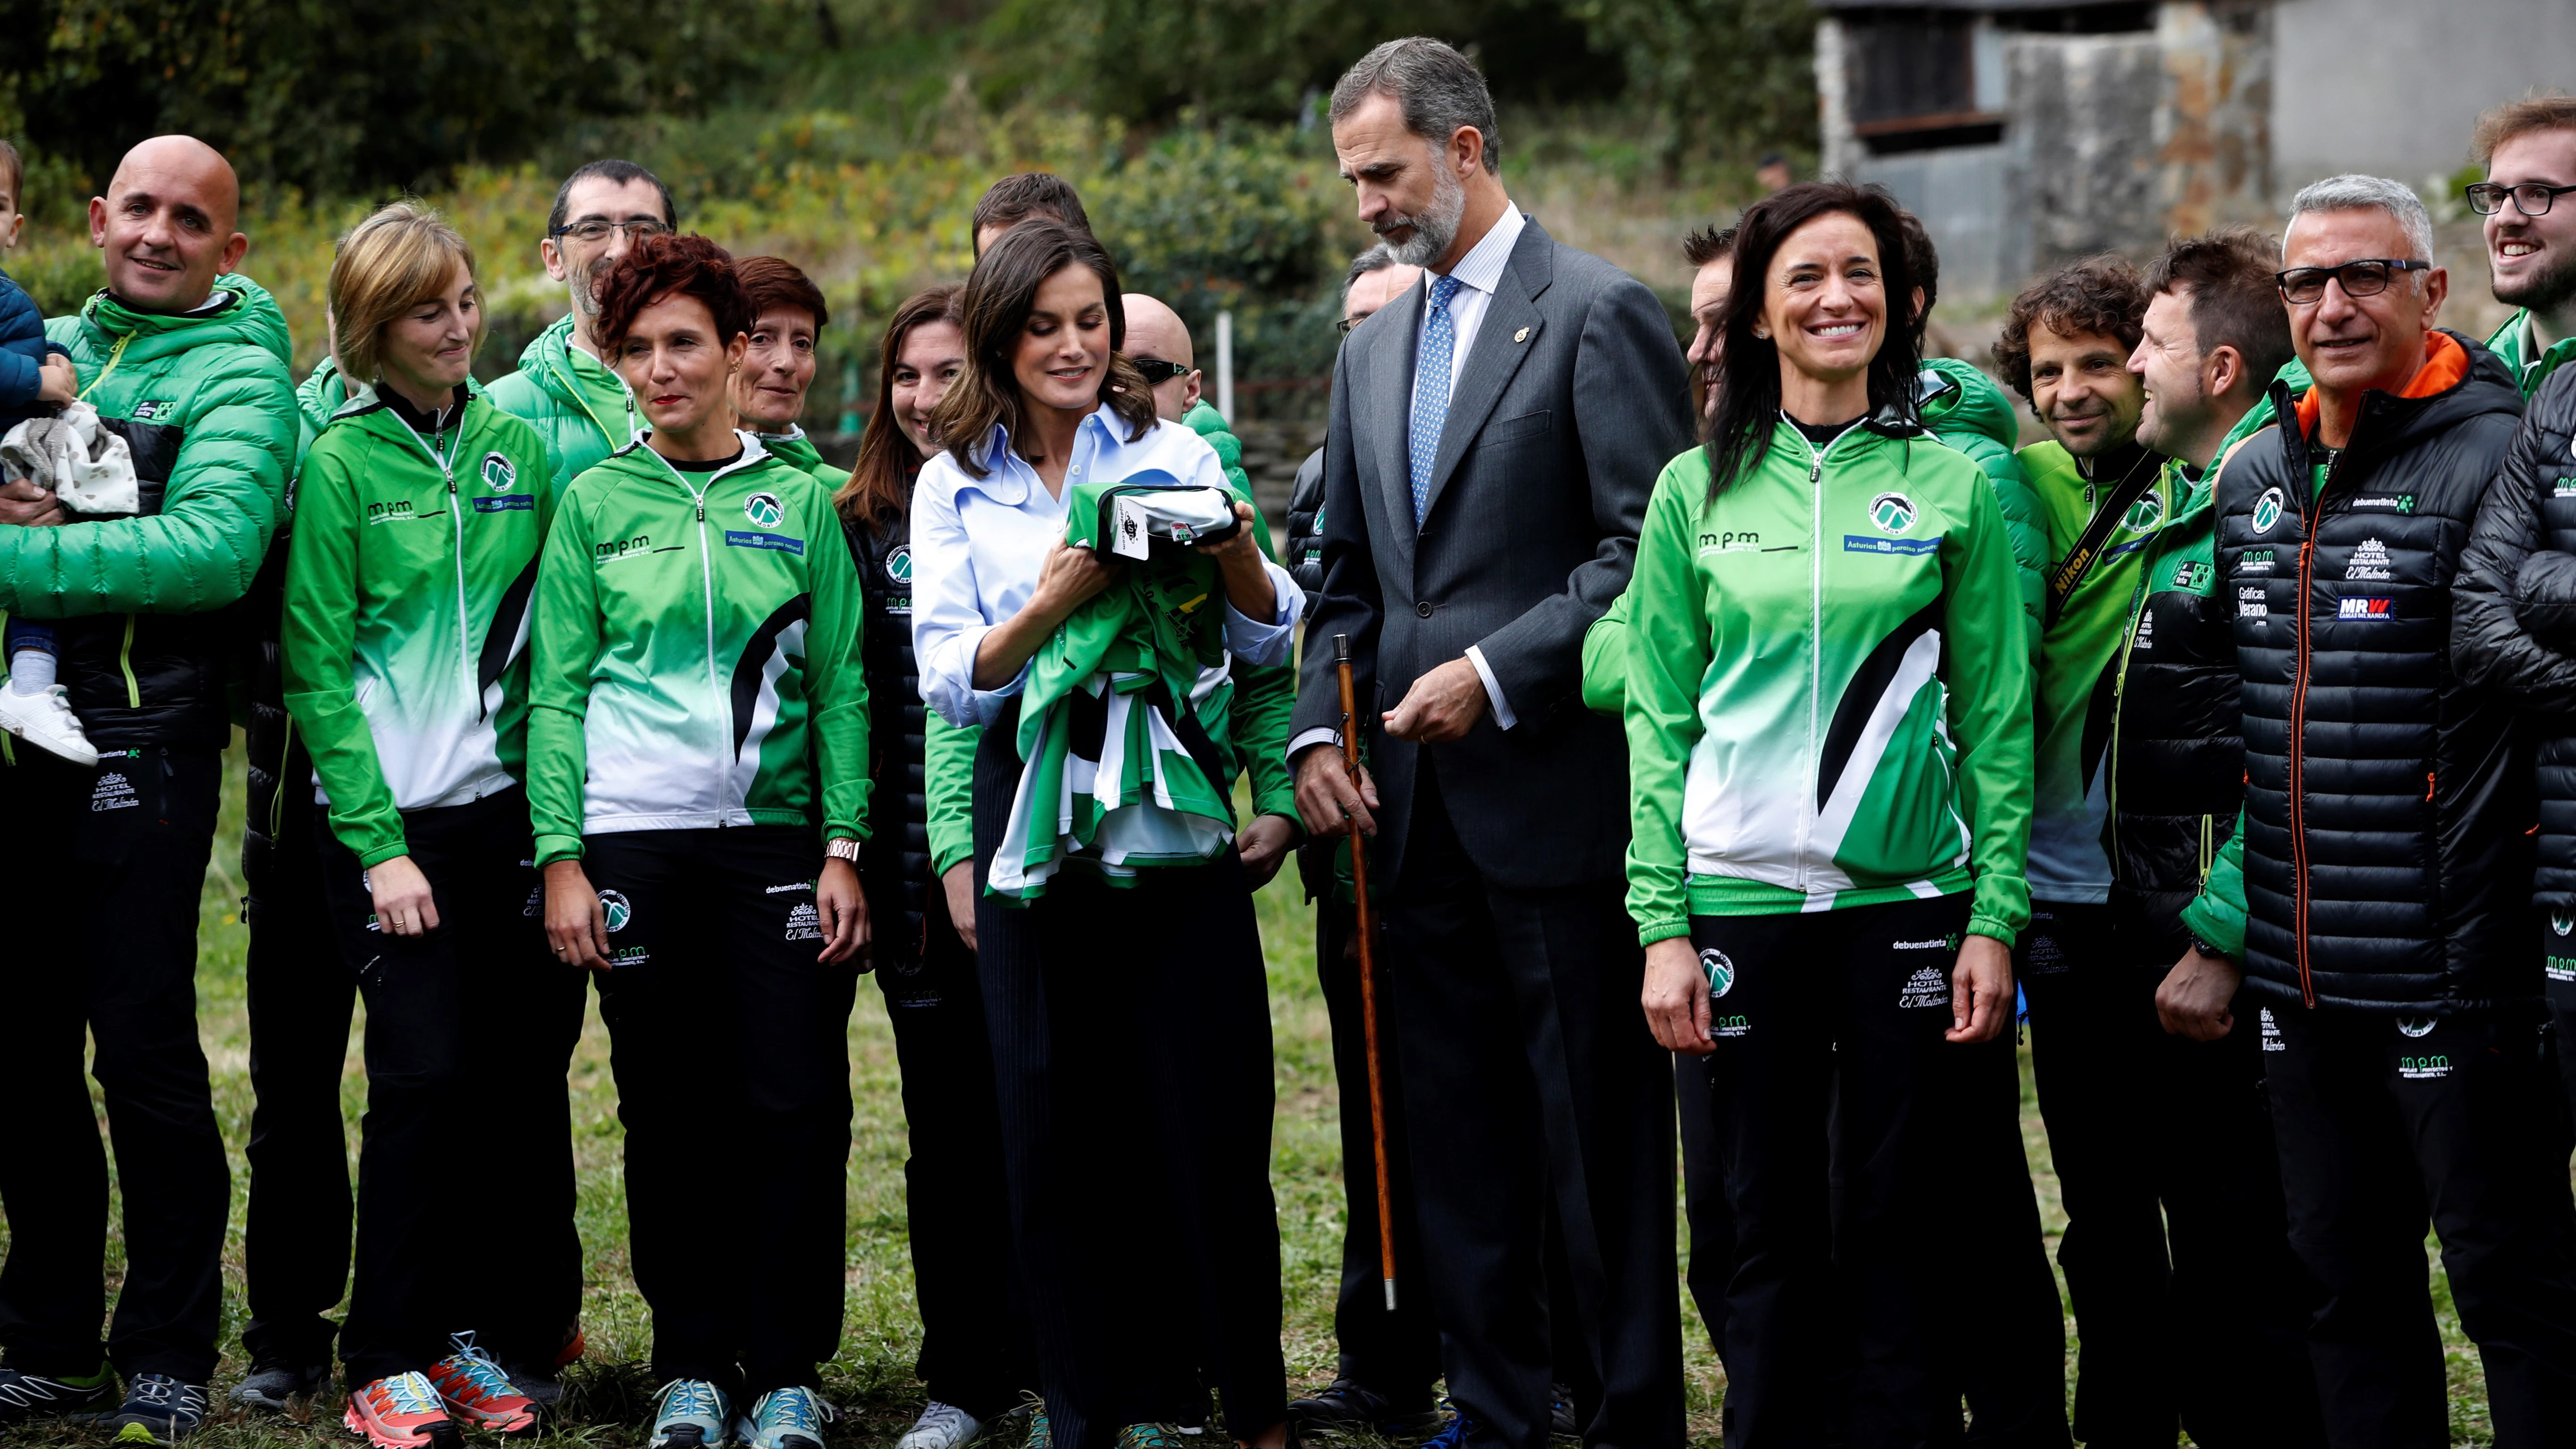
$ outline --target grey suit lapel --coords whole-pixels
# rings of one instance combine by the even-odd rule
[[[1550,282],[1552,240],[1533,218],[1526,218],[1504,273],[1478,327],[1476,340],[1459,377],[1444,424],[1424,510],[1426,521],[1469,447],[1520,366],[1544,323],[1534,301]]]
[[[1371,317],[1367,330],[1376,332],[1365,357],[1371,380],[1359,395],[1371,410],[1374,425],[1362,432],[1375,443],[1378,483],[1393,526],[1387,532],[1399,542],[1409,572],[1415,528],[1409,471],[1409,435],[1411,396],[1424,290],[1420,282]]]

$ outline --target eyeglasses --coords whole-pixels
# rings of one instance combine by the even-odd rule
[[[2322,300],[2329,280],[2339,283],[2347,297],[2357,298],[2379,294],[2387,289],[2393,272],[2430,271],[2434,264],[2426,260],[2358,259],[2333,267],[2303,267],[2276,272],[2276,283],[2286,303],[2305,306]]]
[[[1187,365],[1150,358],[1130,358],[1131,362],[1143,375],[1149,386],[1158,386],[1165,382],[1187,375],[1195,369]]]
[[[1371,313],[1354,316],[1346,316],[1336,321],[1334,325],[1337,332],[1346,336],[1357,326],[1366,320]]]
[[[2536,216],[2549,214],[2556,196],[2576,190],[2576,185],[2558,186],[2534,182],[2509,187],[2494,183],[2471,184],[2464,189],[2465,197],[2473,210],[2482,215],[2492,215],[2500,211],[2509,195],[2517,211],[2525,215]]]
[[[587,218],[550,230],[549,239],[558,239],[568,235],[587,243],[595,244],[606,240],[612,232],[623,232],[630,241],[639,241],[672,232],[672,228],[661,220],[638,218],[614,222],[596,218]]]

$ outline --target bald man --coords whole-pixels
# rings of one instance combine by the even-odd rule
[[[166,135],[134,147],[88,212],[109,287],[46,332],[73,359],[84,398],[128,440],[146,496],[141,516],[79,519],[39,489],[0,488],[0,610],[56,624],[59,685],[102,758],[86,767],[26,747],[0,753],[0,809],[19,859],[52,863],[45,893],[23,897],[0,957],[0,1196],[12,1233],[0,1281],[0,1422],[40,1412],[101,1411],[119,1437],[169,1443],[198,1425],[217,1358],[221,1251],[230,1189],[194,1013],[195,932],[230,724],[226,685],[246,622],[240,609],[282,518],[298,434],[285,320],[268,293],[232,271],[246,251],[232,167],[199,140]],[[105,1346],[100,1343],[109,1178],[82,1068],[86,1032],[117,1158],[127,1265]]]

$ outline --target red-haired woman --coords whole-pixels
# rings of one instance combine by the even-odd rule
[[[855,871],[867,799],[867,698],[858,652],[860,594],[826,489],[740,429],[731,391],[754,317],[730,256],[700,236],[659,236],[629,251],[603,281],[596,334],[637,400],[647,433],[567,485],[541,563],[534,614],[528,786],[548,934],[557,957],[598,972],[620,1101],[634,1275],[653,1313],[655,1371],[662,1380],[654,1444],[731,1443],[741,1402],[759,1449],[819,1448],[828,1411],[815,1389],[817,1368],[840,1348],[850,1100],[845,1030],[868,919]]]

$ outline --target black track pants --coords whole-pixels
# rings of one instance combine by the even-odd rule
[[[1689,1254],[1686,1283],[1721,1362],[1725,1353],[1726,1291],[1732,1272],[1735,1242],[1732,1212],[1725,1195],[1722,1130],[1714,1096],[1714,1065],[1707,1057],[1674,1055]]]
[[[2423,1241],[2430,1220],[2463,1330],[2479,1346],[2497,1449],[2576,1444],[2576,1214],[2571,1214],[2566,1119],[2537,1009],[2415,1019],[2349,1011],[2311,1011],[2286,1002],[2259,1009],[2266,1084],[2273,1111],[2292,1246],[2324,1294],[2309,1333],[2309,1350],[2331,1442],[2338,1449],[2432,1449],[2450,1443],[2444,1364],[2429,1293]]]
[[[156,1372],[203,1384],[214,1371],[229,1179],[196,1023],[194,977],[198,910],[214,829],[222,766],[217,751],[161,748],[114,753],[85,769],[21,745],[0,769],[0,812],[24,861],[45,863],[43,908],[22,912],[0,964],[0,1099],[11,1136],[0,1156],[0,1203],[12,1232],[5,1268],[0,1268],[0,1339],[9,1365],[34,1374],[92,1374],[100,1365],[109,1184],[98,1128],[82,1070],[86,1033],[96,1044],[88,1069],[103,1091],[122,1204],[126,1267],[106,1350],[121,1375]]]
[[[816,1384],[817,1366],[839,1352],[846,1256],[846,1176],[852,1108],[846,1039],[858,965],[821,965],[813,883],[824,859],[818,834],[805,828],[758,827],[609,833],[585,837],[585,873],[610,906],[613,966],[599,981],[625,1136],[625,1177],[635,1282],[652,1311],[656,1376],[710,1380],[747,1400],[778,1387]]]
[[[877,969],[897,1049],[910,1153],[905,1166],[910,1248],[924,1338],[916,1369],[931,1397],[989,1422],[1039,1386],[1025,1292],[1013,1262],[1001,1123],[983,999],[974,959],[948,919],[944,898],[934,884],[925,916],[926,945],[919,962]]]
[[[1317,901],[1318,974],[1329,1016],[1334,1066],[1342,1108],[1340,1117],[1346,1208],[1341,1277],[1334,1317],[1338,1354],[1337,1376],[1351,1379],[1386,1397],[1397,1411],[1428,1410],[1440,1372],[1439,1343],[1424,1285],[1418,1280],[1423,1250],[1416,1226],[1395,1003],[1396,977],[1381,961],[1377,984],[1381,1076],[1399,1284],[1410,1272],[1417,1279],[1392,1313],[1385,1306],[1363,1012],[1358,960],[1347,953],[1355,927],[1355,912],[1349,904],[1328,898]]]
[[[584,972],[556,961],[546,940],[525,797],[515,789],[471,804],[407,812],[403,819],[409,858],[429,880],[440,925],[424,936],[398,937],[379,931],[365,872],[319,816],[324,887],[344,959],[366,1001],[367,1107],[363,1121],[354,1283],[340,1350],[352,1385],[426,1368],[449,1352],[448,1335],[463,1329],[505,1363],[549,1362],[563,1323],[546,1296],[527,1289],[545,1278],[572,1223],[549,1183],[521,1177],[553,1157],[535,1138],[564,1082],[549,1042],[563,999],[585,989]]]
[[[2153,999],[2172,963],[2139,964],[2109,935],[2106,907],[2040,903],[2017,954],[2030,1007],[2035,1079],[2068,1222],[2058,1250],[2081,1335],[2075,1433],[2097,1449],[2171,1446],[2180,1427],[2205,1449],[2320,1445],[2323,1433],[2302,1336],[2315,1296],[2289,1250],[2257,1029],[2247,1019],[2223,1042],[2203,1044],[2164,1032]]]
[[[243,1348],[254,1362],[311,1367],[330,1363],[338,1326],[325,1316],[348,1292],[354,1215],[341,1089],[357,981],[344,962],[323,895],[315,816],[309,797],[310,762],[298,745],[287,757],[267,871],[245,903],[249,940],[245,972],[254,1108],[246,1154],[250,1179],[244,1234],[245,1286],[250,1319],[242,1334]]]
[[[1946,1223],[1964,1103],[1941,1100],[1952,969],[1969,898],[1957,895],[1808,914],[1692,918],[1693,942],[1707,960],[1716,953],[1729,986],[1712,1004],[1713,1070],[1737,1244],[1727,1312],[1725,1432],[1730,1449],[1824,1444],[1838,1404],[1848,1408],[1847,1443],[1857,1449],[1927,1445],[1943,1434],[1941,1334],[1950,1330],[1957,1264]],[[1846,1362],[1855,1366],[1847,1394],[1833,1383]]]
[[[1015,1239],[1026,1279],[1053,1442],[1060,1449],[1107,1449],[1121,1428],[1170,1413],[1175,1389],[1203,1368],[1222,1396],[1227,1426],[1239,1437],[1255,1436],[1285,1418],[1279,1242],[1268,1171],[1274,1096],[1266,978],[1248,884],[1231,850],[1205,865],[1144,868],[1127,889],[1068,871],[1026,908],[981,896],[985,863],[1002,833],[1020,770],[1012,715],[985,730],[975,773],[978,957],[999,1091]]]

